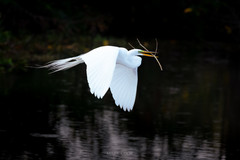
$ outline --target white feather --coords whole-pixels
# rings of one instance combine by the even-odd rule
[[[66,70],[75,66],[81,63],[83,63],[83,61],[80,56],[76,56],[76,57],[69,58],[53,61],[48,64],[44,66],[38,67],[39,68],[48,68],[53,71],[51,73],[57,72],[62,70]]]
[[[137,85],[138,79],[137,72],[137,68],[130,68],[120,64],[116,64],[116,65],[112,81],[110,87],[111,92],[115,101],[115,103],[118,107],[119,106],[125,110],[131,111],[134,105],[136,97]]]
[[[102,98],[110,87],[111,92],[117,106],[120,106],[124,110],[131,111],[134,105],[136,97],[137,86],[138,80],[137,69],[141,64],[142,59],[138,56],[142,55],[139,49],[133,49],[129,51],[124,48],[122,48],[111,46],[104,46],[92,50],[82,55],[70,58],[63,59],[54,61],[44,66],[37,68],[49,68],[54,72],[68,69],[77,65],[84,62],[86,63],[87,80],[89,85],[90,91],[93,94],[98,98]]]
[[[89,85],[91,93],[95,95],[98,98],[102,98],[105,94],[109,88],[112,80],[113,74],[115,68],[116,62],[118,55],[119,49],[118,47],[108,46],[104,46],[95,49],[81,56],[81,59],[86,63],[87,67],[87,78]]]

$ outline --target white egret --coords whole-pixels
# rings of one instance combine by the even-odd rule
[[[48,68],[54,72],[68,69],[82,63],[86,63],[87,80],[90,88],[90,92],[100,99],[105,95],[109,88],[111,92],[116,105],[121,107],[125,111],[132,111],[135,102],[137,89],[138,77],[137,69],[141,65],[142,59],[140,56],[156,57],[154,52],[137,49],[128,50],[124,48],[120,47],[110,46],[103,46],[92,50],[84,54],[74,57],[53,61],[40,68]],[[161,67],[160,63],[158,62]]]

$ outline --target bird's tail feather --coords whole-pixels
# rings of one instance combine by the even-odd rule
[[[75,66],[79,64],[84,62],[81,58],[80,56],[77,56],[75,57],[63,59],[52,61],[47,64],[43,66],[37,67],[40,68],[49,68],[49,70],[53,71],[50,73],[54,73],[62,70],[66,70]]]

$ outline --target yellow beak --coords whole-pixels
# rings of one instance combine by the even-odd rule
[[[154,57],[154,56],[157,57],[159,56],[155,56],[156,52],[146,51],[141,50],[141,51],[138,52],[141,53],[143,56]]]

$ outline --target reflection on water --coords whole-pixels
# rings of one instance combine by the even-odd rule
[[[209,140],[208,138],[204,139],[197,133],[182,135],[184,134],[177,134],[169,135],[165,134],[137,135],[132,131],[128,130],[124,127],[122,128],[123,123],[128,123],[128,119],[122,119],[116,111],[106,110],[99,114],[99,110],[94,110],[94,117],[85,117],[85,122],[87,122],[93,118],[93,125],[88,125],[78,122],[73,124],[67,117],[62,117],[58,132],[59,138],[64,142],[64,146],[68,146],[66,153],[67,157],[71,158],[84,157],[94,159],[101,157],[103,159],[124,157],[128,159],[144,159],[148,158],[159,159],[172,159],[177,158],[182,159],[201,158],[205,159],[210,158],[215,158],[221,155],[220,135],[218,133],[214,133],[213,137]],[[77,126],[77,130],[72,126]],[[224,155],[221,156],[223,159]]]
[[[48,75],[46,71],[38,70],[20,74],[3,75],[0,79],[1,84],[0,135],[0,159],[67,159],[71,160],[78,159],[201,159],[225,159],[236,158],[239,148],[237,134],[240,126],[232,121],[238,122],[239,118],[236,118],[237,110],[231,110],[235,90],[240,89],[239,85],[233,86],[240,81],[232,76],[239,77],[239,70],[232,72],[234,66],[229,65],[232,60],[224,60],[214,57],[210,57],[184,56],[174,52],[172,55],[163,57],[161,62],[164,67],[164,72],[159,71],[157,64],[146,58],[139,70],[139,83],[136,103],[132,112],[124,112],[114,105],[110,92],[102,100],[98,100],[89,93],[84,66],[77,67],[65,72]],[[231,143],[236,140],[233,147]]]

